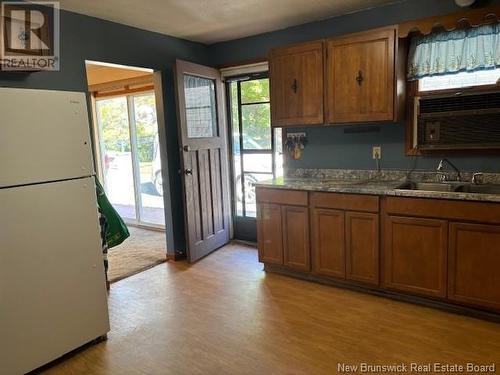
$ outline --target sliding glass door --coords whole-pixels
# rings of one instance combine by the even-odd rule
[[[140,94],[96,99],[96,114],[100,153],[100,165],[106,193],[111,203],[123,218],[129,223],[151,226],[164,227],[164,219],[163,194],[157,123],[154,92],[149,92]]]

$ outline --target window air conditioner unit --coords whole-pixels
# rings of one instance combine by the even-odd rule
[[[500,88],[494,88],[496,90],[468,92],[463,91],[442,93],[429,93],[415,97],[414,110],[414,147],[421,150],[484,149],[500,149]]]

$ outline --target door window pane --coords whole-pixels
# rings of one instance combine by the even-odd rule
[[[256,217],[256,202],[255,187],[253,184],[258,181],[268,180],[273,178],[273,174],[248,173],[244,173],[244,179],[243,183],[244,193],[245,209],[245,213],[247,217]]]
[[[270,116],[270,103],[265,103],[263,104],[255,104],[242,106],[242,119],[243,141],[243,149],[264,149],[269,150],[272,148],[271,139]]]
[[[268,153],[262,154],[255,154],[243,154],[243,167],[245,172],[257,172],[272,173],[272,154]]]
[[[236,213],[239,217],[243,215],[243,198],[242,200],[243,192],[242,174],[241,163],[241,155],[238,151],[238,153],[233,153],[233,165],[234,187],[234,194],[236,198],[235,202],[236,208],[235,206]],[[239,138],[235,140],[239,143]]]
[[[125,97],[112,98],[114,99],[98,100],[96,103],[96,107],[101,147],[103,170],[106,194],[111,203],[122,217],[132,219],[136,219],[134,186],[128,115],[127,102]]]
[[[244,81],[241,82],[241,96],[242,104],[261,102],[269,102],[269,79],[267,78],[254,80]]]
[[[282,137],[282,128],[274,128],[274,141],[275,169],[275,177],[281,177],[284,175],[283,166],[283,151],[282,144],[283,146]]]
[[[184,75],[184,82],[187,128],[188,138],[205,138],[218,136],[216,108],[215,83],[212,80],[194,76]]]
[[[156,115],[155,98],[154,93],[149,94],[134,96],[133,99],[135,122],[135,130],[137,142],[137,148],[141,197],[140,217],[141,221],[154,224],[164,225],[163,193],[158,133],[158,127]]]

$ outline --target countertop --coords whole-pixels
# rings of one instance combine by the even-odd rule
[[[280,189],[330,192],[373,195],[386,196],[394,196],[420,198],[441,199],[468,201],[500,202],[500,194],[485,194],[461,192],[447,192],[420,190],[398,189],[405,181],[387,181],[370,179],[366,180],[340,180],[312,178],[287,178],[281,177],[275,179],[256,182],[254,185],[258,187]]]

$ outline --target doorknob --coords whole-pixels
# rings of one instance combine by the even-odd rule
[[[185,169],[185,172],[184,170],[185,175],[192,175],[192,169]]]
[[[185,152],[189,152],[190,151],[190,147],[188,145],[184,145],[186,146],[183,146],[183,149]]]

